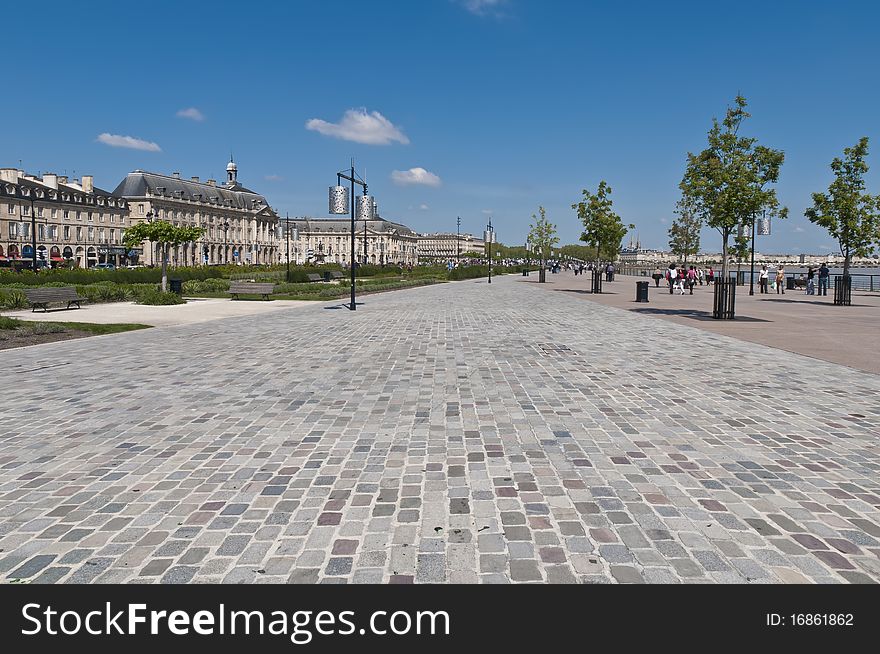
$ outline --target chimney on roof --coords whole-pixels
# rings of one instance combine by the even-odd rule
[[[58,177],[58,183],[63,184],[67,184],[68,182],[68,177],[65,175],[63,175]]]
[[[57,190],[58,186],[58,175],[51,173],[47,173],[42,176],[43,184],[49,187]]]
[[[192,176],[191,179],[192,182],[194,182],[198,183],[200,180],[201,179],[197,176]]]
[[[82,175],[82,183],[81,185],[84,192],[89,193],[94,193],[93,175]]]
[[[178,179],[180,179],[180,172],[178,171],[176,171],[172,173],[173,178]]]
[[[208,179],[206,183],[210,186],[212,186],[212,187],[216,185],[216,180],[212,179]]]

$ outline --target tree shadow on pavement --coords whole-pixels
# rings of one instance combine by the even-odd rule
[[[679,316],[703,321],[722,322],[727,321],[717,321],[713,317],[711,312],[693,309],[661,309],[645,307],[639,308],[630,308],[629,310],[634,312],[648,315],[667,316]],[[774,321],[737,315],[734,321],[744,323],[769,323]]]

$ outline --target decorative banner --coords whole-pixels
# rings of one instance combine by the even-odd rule
[[[329,214],[343,215],[349,213],[349,191],[346,187],[338,186],[331,186],[329,189]]]
[[[374,217],[374,208],[375,200],[373,196],[358,196],[356,199],[356,218],[360,220],[372,220]]]
[[[756,231],[757,235],[771,235],[771,219],[766,217],[758,219],[756,226]]]

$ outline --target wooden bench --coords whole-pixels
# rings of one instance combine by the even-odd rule
[[[71,287],[63,287],[59,288],[53,287],[36,288],[24,289],[27,300],[32,304],[32,313],[39,307],[43,308],[44,312],[48,312],[48,303],[67,303],[67,309],[71,309],[71,305],[75,304],[76,308],[80,308],[80,302],[87,299],[79,297],[75,288]]]
[[[232,295],[232,299],[238,299],[237,295],[248,294],[262,295],[264,300],[269,300],[269,295],[273,293],[275,288],[275,283],[236,282],[232,282],[228,292]]]
[[[323,281],[323,277],[319,274],[315,273],[307,274],[307,278],[309,282],[319,282]]]
[[[331,279],[334,280],[342,279],[344,277],[343,276],[342,272],[338,271],[330,271],[329,274]]]

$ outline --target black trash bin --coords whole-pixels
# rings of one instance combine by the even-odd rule
[[[795,285],[795,279],[793,276],[790,276],[786,277],[786,290],[795,290],[796,286]]]
[[[649,283],[646,281],[639,281],[635,283],[637,284],[636,302],[649,302],[648,295]]]
[[[183,280],[179,279],[169,279],[169,291],[178,295],[182,295]]]
[[[329,270],[328,271],[324,271],[323,275],[325,283],[326,282],[330,282],[331,280],[331,274]]]

